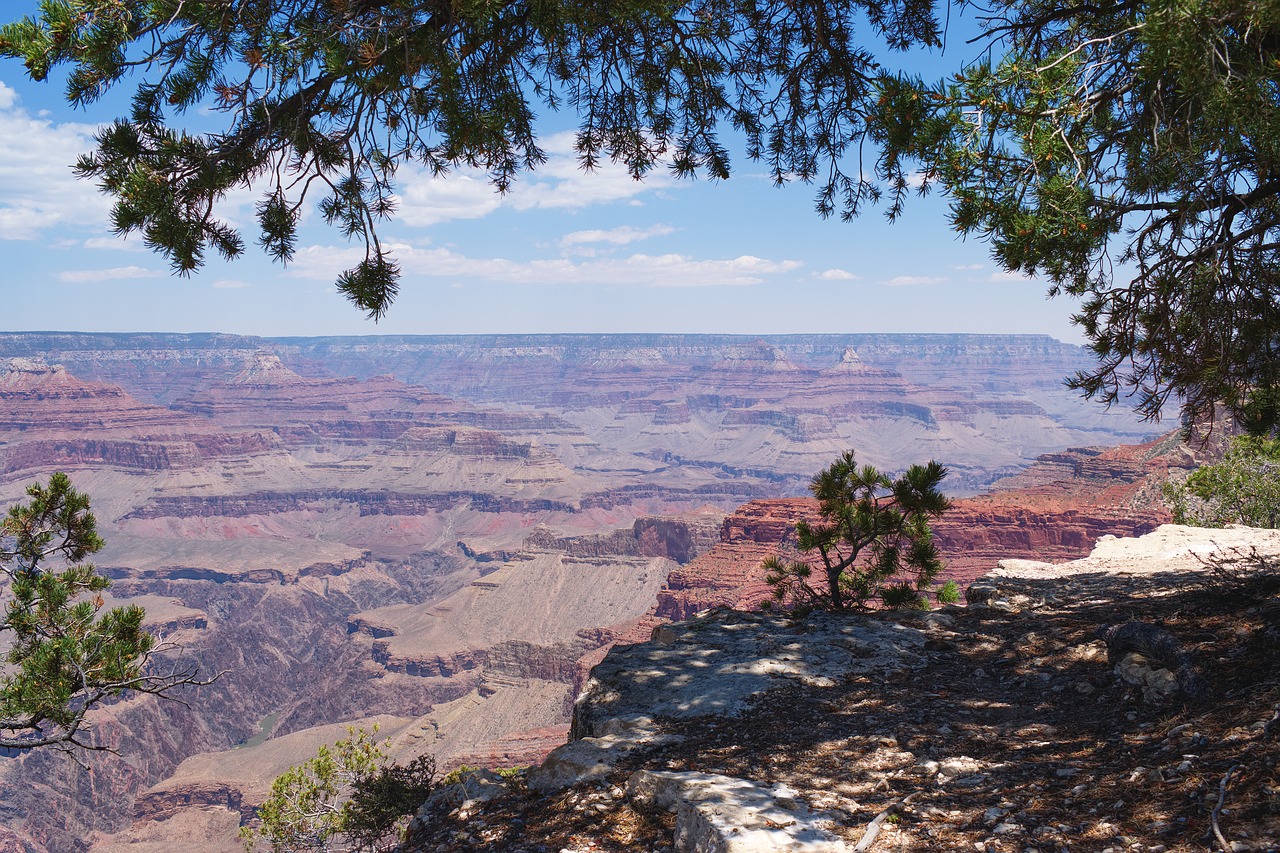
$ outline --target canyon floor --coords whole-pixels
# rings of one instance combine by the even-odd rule
[[[1280,851],[1280,682],[1276,681],[1280,579],[1273,559],[1230,580],[1192,560],[1175,569],[1158,565],[1167,548],[1129,566],[1101,566],[1098,559],[1052,568],[1010,560],[1013,569],[985,577],[990,603],[946,608],[929,616],[855,615],[848,619],[892,621],[930,636],[908,664],[889,674],[857,672],[826,687],[782,677],[740,714],[656,719],[661,733],[676,739],[627,754],[606,777],[547,795],[517,789],[495,800],[428,817],[406,850],[576,853],[690,850],[675,843],[675,814],[637,805],[623,791],[637,770],[714,773],[767,785],[784,783],[829,820],[829,829],[852,851],[1100,851],[1146,853],[1213,850]],[[1130,684],[1111,670],[1097,627],[1132,620],[1159,623],[1178,637],[1212,687],[1211,698],[1196,704]],[[703,622],[747,628],[760,616],[719,610]],[[798,619],[790,629],[801,643],[810,629]],[[868,846],[858,846],[879,815],[878,833]],[[1130,673],[1151,676],[1130,657]]]

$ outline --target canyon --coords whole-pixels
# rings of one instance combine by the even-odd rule
[[[862,461],[893,470],[933,457],[948,466],[956,506],[937,527],[952,577],[969,580],[1007,556],[1062,560],[1086,554],[1098,535],[1144,533],[1166,519],[1158,491],[1169,469],[1195,465],[1194,453],[1150,424],[1076,400],[1060,381],[1089,362],[1082,348],[1035,336],[553,336],[267,339],[221,335],[0,333],[0,505],[20,500],[24,486],[63,469],[91,500],[107,545],[95,562],[113,581],[112,600],[143,603],[150,627],[218,680],[175,703],[133,698],[114,703],[94,720],[95,742],[115,749],[78,763],[57,753],[1,758],[0,851],[163,850],[196,836],[207,850],[239,850],[235,832],[277,774],[354,725],[379,724],[398,760],[431,751],[443,766],[530,764],[565,739],[571,704],[591,668],[614,643],[646,639],[655,626],[715,606],[754,607],[769,593],[758,566],[814,507],[803,496],[810,476],[850,446]]]

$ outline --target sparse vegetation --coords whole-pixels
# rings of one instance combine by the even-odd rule
[[[927,608],[930,593],[943,603],[959,600],[958,586],[951,581],[934,591],[933,584],[943,567],[932,534],[930,520],[939,517],[951,504],[937,488],[948,472],[937,462],[913,466],[895,481],[871,466],[857,466],[854,452],[848,451],[812,479],[810,489],[818,501],[822,519],[819,523],[797,522],[794,559],[771,556],[763,565],[777,601],[801,608],[866,609],[874,598],[887,607],[897,609]],[[810,581],[816,569],[817,583]]]
[[[433,757],[424,754],[404,765],[386,764],[385,742],[376,742],[377,725],[372,731],[348,727],[348,738],[319,748],[315,756],[275,778],[270,795],[258,810],[258,825],[242,827],[241,834],[247,853],[266,847],[275,853],[311,853],[315,851],[385,851],[395,848],[409,816],[426,800],[435,784],[435,763]]]
[[[355,849],[373,851],[385,849],[388,842],[398,841],[408,817],[413,815],[433,791],[436,766],[433,756],[424,754],[403,765],[395,764],[381,767],[371,774],[358,776],[353,782],[348,818],[344,833]]]
[[[1249,436],[1240,436],[1233,439],[1220,463],[1202,466],[1182,481],[1171,482],[1165,486],[1165,494],[1177,523],[1208,527],[1223,527],[1233,524],[1264,528],[1280,527],[1280,440]]]
[[[0,748],[23,750],[49,746],[66,749],[95,748],[84,736],[89,712],[104,703],[132,693],[146,693],[172,699],[180,686],[201,684],[195,668],[159,655],[167,649],[142,628],[144,609],[133,605],[106,610],[102,593],[111,582],[83,560],[103,547],[86,495],[73,489],[67,474],[54,473],[46,487],[35,483],[26,489],[30,501],[12,506],[0,525],[0,572],[7,576],[9,597],[0,622],[0,637],[10,646],[4,660],[8,665],[0,679]],[[61,571],[48,567],[50,561],[63,563]]]
[[[444,776],[440,781],[441,786],[453,785],[461,782],[468,775],[481,770],[481,767],[463,764],[457,767]]]

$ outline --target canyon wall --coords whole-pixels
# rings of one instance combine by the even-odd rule
[[[1071,552],[1097,533],[1137,530],[1151,485],[1148,452],[1065,450],[1145,438],[1151,429],[1129,417],[1071,404],[1058,380],[1084,364],[1085,351],[1044,338],[983,336],[525,336],[454,338],[267,339],[220,335],[0,334],[0,505],[21,499],[24,485],[64,469],[90,497],[107,545],[96,562],[113,580],[113,601],[144,601],[154,625],[218,680],[182,705],[135,699],[117,703],[95,718],[95,737],[119,750],[79,766],[54,753],[3,759],[0,778],[8,791],[0,848],[67,851],[178,843],[196,831],[215,850],[262,794],[247,770],[266,749],[281,768],[306,757],[327,726],[391,714],[399,758],[430,751],[442,762],[528,763],[563,739],[567,710],[586,672],[612,643],[643,637],[657,624],[717,604],[751,605],[766,594],[757,564],[812,506],[802,499],[810,476],[849,446],[865,461],[893,470],[934,456],[950,466],[952,492],[965,495],[1002,480],[1009,498],[967,498],[938,529],[953,569],[960,577],[997,556]]]

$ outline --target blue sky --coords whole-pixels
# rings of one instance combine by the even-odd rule
[[[525,176],[507,196],[497,196],[481,176],[457,171],[442,179],[402,170],[399,215],[380,229],[405,269],[400,296],[387,317],[375,324],[335,293],[332,278],[363,252],[323,226],[304,227],[296,260],[287,268],[271,264],[255,250],[251,191],[229,199],[222,215],[245,228],[247,253],[229,264],[215,259],[190,279],[172,277],[163,258],[113,237],[107,225],[108,200],[90,183],[73,178],[69,164],[90,146],[94,127],[116,116],[119,98],[76,112],[65,106],[60,83],[33,84],[15,60],[0,63],[0,251],[5,330],[212,331],[265,335],[571,332],[674,332],[769,333],[912,332],[1045,333],[1064,340],[1081,340],[1068,320],[1074,305],[1065,297],[1047,301],[1043,284],[1010,277],[992,264],[982,241],[961,241],[945,222],[945,199],[914,200],[903,219],[890,226],[876,210],[852,223],[820,219],[813,210],[811,186],[774,187],[759,166],[739,156],[728,182],[679,181],[658,173],[639,184],[611,165],[589,174],[578,171],[571,154],[570,116],[551,116],[543,143],[552,157],[542,170]],[[5,6],[13,15],[34,2]]]

